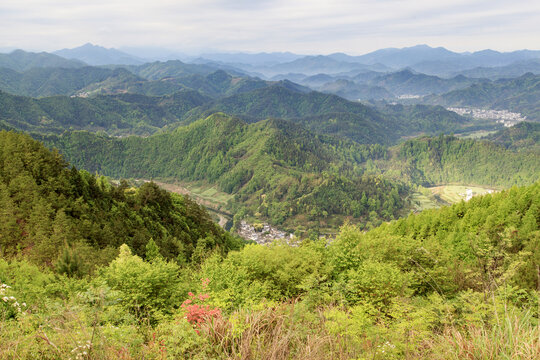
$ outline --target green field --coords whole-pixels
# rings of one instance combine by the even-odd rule
[[[469,132],[471,133],[457,134],[456,136],[463,139],[477,139],[482,138],[495,133],[498,131],[494,130],[492,131],[484,130],[478,130],[480,131]]]
[[[438,208],[445,205],[456,203],[462,200],[466,200],[466,195],[467,189],[472,190],[473,196],[482,195],[497,191],[495,189],[466,185],[442,185],[440,186],[432,187],[413,193],[411,197],[414,211],[417,212],[428,209]]]
[[[466,185],[443,185],[445,186],[440,186],[429,188],[435,196],[439,196],[443,201],[450,203],[455,203],[466,199],[466,193],[467,189],[472,190],[473,196],[484,195],[496,191],[495,189]]]

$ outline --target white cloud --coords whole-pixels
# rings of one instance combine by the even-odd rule
[[[410,0],[364,0],[358,1],[336,0],[332,1],[312,0],[196,0],[190,1],[180,0],[106,0],[81,1],[73,0],[4,0],[0,5],[0,47],[11,46],[37,50],[50,50],[81,45],[87,41],[110,47],[131,46],[160,46],[182,51],[195,51],[204,49],[254,51],[294,51],[304,53],[326,53],[341,51],[357,54],[388,46],[402,47],[425,42],[433,46],[446,46],[453,50],[473,50],[489,47],[502,50],[522,48],[537,48],[540,43],[540,2],[536,0],[503,1],[499,0],[446,0],[442,1]]]

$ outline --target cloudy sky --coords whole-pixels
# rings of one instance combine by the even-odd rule
[[[540,0],[534,0],[259,0],[38,0],[1,0],[0,5],[0,49],[17,48],[48,51],[78,46],[88,42],[108,47],[161,47],[185,53],[212,51],[288,51],[306,54],[324,54],[341,51],[351,54],[361,54],[384,47],[401,47],[423,44],[446,47],[455,51],[473,51],[488,48],[505,51],[527,48],[540,50]]]

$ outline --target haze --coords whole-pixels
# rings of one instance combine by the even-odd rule
[[[186,53],[195,53],[207,51],[288,51],[307,54],[324,54],[341,51],[351,54],[360,54],[386,47],[402,47],[423,43],[433,46],[443,46],[454,51],[473,51],[488,48],[505,51],[536,47],[540,42],[540,2],[533,0],[503,1],[485,0],[402,1],[396,0],[334,1],[306,0],[295,1],[269,0],[241,0],[237,1],[215,0],[182,1],[172,0],[143,1],[139,0],[98,0],[92,1],[54,0],[48,1],[30,0],[18,1],[8,0],[0,3],[0,49],[21,48],[34,51],[48,51],[78,46],[86,42],[96,43],[107,47],[125,48],[134,47],[160,47]]]

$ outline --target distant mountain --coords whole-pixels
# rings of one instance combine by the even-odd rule
[[[302,79],[299,83],[310,87],[315,89],[329,82],[331,82],[337,80],[338,78],[334,76],[326,74],[321,73],[315,75],[309,76]]]
[[[255,122],[269,118],[283,118],[298,123],[315,132],[343,137],[362,143],[392,143],[396,141],[402,136],[408,136],[420,133],[427,133],[450,132],[467,125],[468,120],[440,107],[435,121],[430,121],[430,116],[415,117],[416,113],[404,114],[395,113],[386,114],[357,102],[353,102],[332,94],[326,94],[314,91],[307,93],[284,87],[281,83],[268,87],[219,99],[189,111],[185,116],[184,121],[188,123],[213,113],[220,112],[238,116],[248,121]],[[434,107],[426,106],[426,111],[431,111]]]
[[[268,86],[267,82],[256,78],[242,77],[234,77],[228,73],[222,70],[218,70],[207,75],[197,74],[189,75],[177,78],[173,81],[187,88],[191,88],[211,97],[217,97],[236,94],[236,93],[247,92],[256,89]]]
[[[67,59],[77,59],[91,65],[97,66],[102,65],[117,64],[136,65],[145,63],[147,61],[142,59],[118,50],[113,48],[109,49],[88,43],[77,48],[58,50],[52,53]]]
[[[33,68],[21,73],[5,68],[0,68],[0,90],[6,91],[12,94],[35,97],[42,97],[56,95],[72,95],[78,92],[86,92],[89,87],[96,87],[103,88],[102,84],[106,81],[111,82],[127,82],[146,81],[123,69],[119,69],[113,70],[89,66],[78,68]]]
[[[368,81],[366,83],[372,86],[376,86],[385,88],[390,92],[396,95],[423,95],[444,93],[452,90],[464,88],[481,80],[468,78],[462,75],[449,79],[445,79],[437,77],[418,73],[414,73],[408,69],[400,71],[379,76]]]
[[[361,72],[354,75],[350,77],[350,81],[351,80],[358,83],[365,83],[377,77],[384,75],[385,73],[381,72],[371,71],[364,71],[366,72]]]
[[[62,57],[44,52],[38,53],[27,52],[22,50],[16,50],[8,54],[0,54],[0,68],[6,68],[18,71],[25,71],[33,68],[52,67],[75,68],[86,66],[84,62],[76,60],[68,60]]]
[[[540,74],[540,59],[532,59],[515,62],[509,65],[496,67],[478,67],[460,72],[458,73],[468,77],[477,78],[486,78],[494,80],[502,78],[512,78],[521,76],[529,72],[536,74]]]
[[[304,74],[298,73],[289,73],[285,74],[281,74],[275,75],[268,80],[274,81],[285,80],[285,79],[289,80],[293,82],[299,83],[308,76]]]
[[[186,112],[211,100],[198,92],[191,90],[185,90],[168,96],[158,97],[151,97],[133,94],[124,94],[112,96],[98,96],[89,98],[58,96],[36,99],[8,94],[0,91],[0,123],[8,127],[26,131],[45,133],[61,133],[68,129],[77,130],[102,131],[115,135],[137,134],[142,135],[149,135],[168,125],[178,122],[182,119]]]
[[[431,61],[439,61],[459,58],[461,54],[453,52],[441,47],[433,48],[426,45],[419,45],[415,46],[398,49],[396,48],[391,48],[381,49],[361,56],[351,57],[357,62],[365,64],[382,64],[386,66],[399,69],[400,68],[407,67],[420,62]]]
[[[424,101],[431,104],[437,104],[449,106],[489,108],[503,110],[508,110],[521,113],[531,120],[540,121],[540,75],[536,75],[529,73],[518,78],[512,79],[502,79],[492,82],[486,82],[475,84],[463,89],[453,91],[437,96],[426,97]]]
[[[462,54],[458,57],[454,57],[447,59],[422,61],[415,64],[409,65],[416,71],[431,75],[446,76],[472,69],[478,67],[497,67],[509,65],[516,62],[534,59],[540,59],[540,51],[525,50],[503,53],[491,50],[482,50],[484,51],[475,52],[471,54]]]
[[[203,58],[215,61],[232,64],[247,64],[257,66],[269,66],[281,63],[290,62],[305,56],[286,52],[262,53],[251,54],[245,53],[204,53],[199,56]]]
[[[343,79],[339,79],[331,82],[326,83],[323,85],[318,87],[317,90],[326,93],[331,93],[350,100],[377,100],[394,98],[394,95],[385,88],[380,86],[374,86],[363,84],[358,84],[352,81]]]
[[[314,75],[322,73],[327,74],[335,74],[345,72],[355,71],[359,72],[372,70],[373,71],[387,71],[391,69],[383,65],[378,64],[368,65],[357,63],[339,61],[327,56],[317,55],[319,56],[306,56],[287,63],[281,63],[273,66],[259,67],[255,67],[251,70],[260,72],[267,76],[271,77],[279,74],[294,73],[300,73],[308,75]]]
[[[185,63],[179,60],[171,60],[164,62],[157,62],[147,63],[137,66],[127,66],[126,68],[135,74],[149,80],[160,80],[166,78],[176,78],[194,74],[207,75],[214,72],[219,69],[219,67],[202,64],[191,64]]]
[[[416,71],[430,75],[445,76],[450,76],[455,73],[478,67],[488,67],[505,66],[518,61],[525,61],[533,59],[540,59],[540,51],[524,50],[503,53],[491,50],[485,50],[472,53],[461,53],[453,52],[441,47],[433,48],[426,45],[417,45],[417,46],[402,48],[392,48],[382,49],[360,56],[352,56],[340,53],[327,56],[337,61],[370,65],[379,64],[392,68],[398,69],[407,67],[411,67]]]

